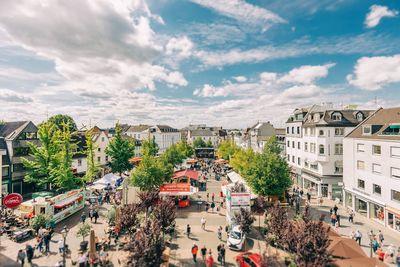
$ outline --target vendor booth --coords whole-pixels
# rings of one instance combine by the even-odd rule
[[[106,174],[105,176],[98,180],[94,182],[92,188],[97,189],[104,189],[109,185],[113,186],[114,187],[118,187],[122,184],[123,178],[119,176],[112,173],[108,173],[110,174]]]

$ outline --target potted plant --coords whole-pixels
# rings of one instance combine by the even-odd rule
[[[31,228],[35,231],[36,235],[37,234],[40,228],[45,228],[49,221],[48,217],[46,215],[42,214],[37,214],[36,216],[31,219],[29,223]]]
[[[85,241],[85,237],[87,237],[90,233],[91,229],[91,225],[87,223],[82,223],[79,228],[76,234],[78,238],[79,237],[82,237],[83,241],[80,244],[80,250],[82,251],[86,251],[88,246],[88,241]]]

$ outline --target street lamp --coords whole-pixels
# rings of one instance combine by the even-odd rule
[[[372,245],[374,244],[372,244],[374,239],[374,235],[372,229],[368,234],[370,241],[370,255],[371,259],[373,255],[373,250]]]
[[[66,226],[64,226],[62,231],[61,232],[63,239],[63,267],[67,266],[66,265],[66,238],[68,234],[69,230]]]

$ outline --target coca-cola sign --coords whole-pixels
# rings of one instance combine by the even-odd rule
[[[3,203],[6,208],[15,208],[19,206],[23,201],[23,197],[20,194],[16,193],[12,193],[8,195],[3,199]]]

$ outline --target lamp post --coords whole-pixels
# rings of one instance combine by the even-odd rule
[[[63,239],[63,267],[67,266],[66,265],[66,238],[69,231],[69,229],[65,226],[64,226],[62,231],[61,232]]]
[[[371,259],[373,255],[373,250],[372,245],[374,244],[372,244],[374,239],[374,235],[372,231],[372,229],[368,234],[370,241],[370,255]]]

